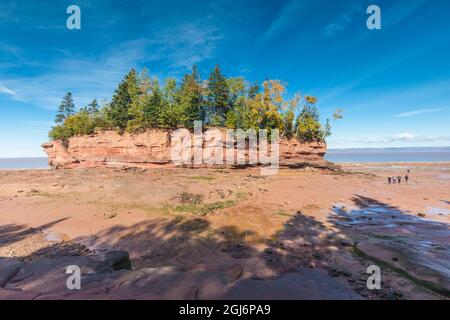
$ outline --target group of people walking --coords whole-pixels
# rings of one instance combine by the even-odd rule
[[[392,176],[388,177],[388,184],[401,184],[402,182],[402,178],[399,174],[399,176]],[[408,183],[410,170],[408,168],[406,175],[404,176],[404,180],[407,184]]]

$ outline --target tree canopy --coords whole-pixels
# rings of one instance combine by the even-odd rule
[[[77,112],[70,92],[65,95],[59,107],[54,126],[49,133],[49,137],[55,140],[66,140],[75,135],[91,134],[98,130],[115,129],[121,132],[139,132],[151,128],[158,128],[171,130],[182,127],[192,129],[195,121],[202,121],[204,126],[247,130],[252,129],[278,129],[284,138],[296,138],[302,141],[322,141],[331,134],[331,123],[342,118],[341,110],[337,110],[332,121],[327,120],[325,125],[321,125],[316,97],[295,94],[291,99],[286,99],[286,87],[280,80],[266,80],[262,84],[254,83],[250,84],[242,77],[225,77],[217,64],[206,80],[202,80],[199,72],[196,66],[178,82],[173,78],[167,78],[161,85],[158,79],[151,77],[145,68],[139,75],[134,68],[128,72],[118,86],[110,102],[105,102],[101,107],[95,99],[88,105]]]

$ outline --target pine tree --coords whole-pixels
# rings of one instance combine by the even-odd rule
[[[229,109],[228,99],[229,97],[229,91],[226,79],[221,72],[219,65],[216,65],[214,69],[211,73],[208,80],[208,96],[207,96],[210,112],[209,116],[210,118],[209,120],[215,125],[223,126],[226,118],[226,115]]]
[[[194,66],[191,74],[185,75],[185,76],[182,82],[180,91],[181,97],[181,103],[183,107],[184,111],[185,117],[184,123],[187,128],[193,128],[194,124],[194,121],[204,121],[203,102],[203,90],[200,77],[198,70],[196,66]]]
[[[55,119],[55,123],[63,123],[67,117],[71,116],[71,115],[75,114],[75,105],[73,101],[72,93],[68,92],[63,98],[61,103],[59,107],[58,108],[57,114]]]
[[[97,115],[99,111],[99,107],[98,103],[96,99],[95,99],[87,106],[87,110],[90,115]]]
[[[140,92],[137,74],[135,70],[131,69],[129,73],[125,77],[119,85],[112,99],[108,115],[110,120],[113,125],[123,131],[127,126],[128,121],[130,120],[130,116],[128,111],[133,101],[138,97]]]
[[[146,98],[143,104],[143,112],[144,116],[145,126],[151,128],[156,128],[164,126],[163,111],[163,99],[161,91],[158,82],[154,81],[152,85],[152,91],[151,95],[146,96]]]
[[[185,124],[185,117],[182,103],[181,102],[181,90],[177,86],[176,80],[172,78],[168,78],[165,82],[165,85],[162,91],[163,96],[162,117],[163,115],[162,127],[165,128],[175,129]]]

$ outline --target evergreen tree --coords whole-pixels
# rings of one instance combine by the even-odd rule
[[[181,103],[183,107],[185,118],[184,123],[187,128],[193,128],[194,124],[194,121],[204,121],[203,104],[203,90],[200,77],[198,70],[196,66],[194,66],[191,74],[185,75],[185,76],[182,82],[180,91],[181,97]]]
[[[111,101],[100,107],[95,99],[76,113],[72,95],[70,92],[65,95],[59,107],[54,126],[49,134],[52,139],[66,141],[72,136],[91,134],[97,130],[117,128],[121,131],[138,132],[144,131],[148,128],[156,128],[175,129],[181,127],[192,129],[195,121],[202,121],[220,127],[251,129],[279,129],[283,136],[289,138],[294,137],[304,141],[322,141],[330,135],[332,123],[327,120],[325,126],[321,126],[316,97],[306,96],[302,100],[298,94],[292,100],[284,100],[285,86],[278,80],[266,80],[260,88],[257,84],[249,86],[244,78],[224,78],[218,65],[211,73],[206,88],[195,65],[190,74],[185,75],[179,86],[175,79],[167,79],[163,88],[160,88],[158,81],[150,77],[145,68],[139,76],[133,69],[126,75],[118,86]],[[339,109],[334,115],[334,121],[343,118]]]
[[[133,101],[138,97],[140,92],[137,74],[135,70],[131,69],[130,71],[121,82],[116,90],[111,102],[108,115],[110,120],[113,125],[123,131],[127,126],[128,121],[130,120],[129,109]]]
[[[162,94],[157,81],[155,81],[152,86],[152,94],[147,96],[143,104],[143,111],[145,126],[151,128],[156,128],[164,126],[163,105],[163,99]]]
[[[68,92],[63,98],[57,112],[58,112],[55,119],[55,123],[62,123],[66,120],[65,119],[74,114],[75,114],[75,105],[73,101],[73,97],[71,92]]]
[[[210,122],[215,125],[223,126],[226,118],[226,115],[229,109],[228,98],[229,100],[229,91],[226,79],[221,72],[219,65],[216,65],[214,69],[211,73],[208,80],[208,93],[207,100],[208,100],[210,115],[209,113]]]
[[[176,80],[172,78],[168,78],[165,82],[165,85],[162,91],[163,95],[163,104],[162,108],[163,118],[162,127],[165,128],[173,129],[177,128],[185,123],[185,117],[183,107],[181,103],[181,91],[177,86]]]
[[[99,112],[99,107],[98,103],[96,99],[95,99],[87,106],[87,110],[90,115],[97,115]]]

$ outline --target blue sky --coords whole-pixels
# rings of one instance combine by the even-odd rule
[[[197,63],[205,78],[214,64],[219,63],[227,76],[243,75],[251,81],[262,81],[267,78],[283,80],[288,86],[289,95],[297,92],[317,96],[323,118],[329,117],[336,108],[344,109],[344,120],[336,123],[328,141],[331,148],[360,147],[450,146],[450,2],[443,0],[340,1],[314,0],[219,0],[112,1],[62,0],[39,1],[24,0],[3,0],[0,4],[0,157],[43,156],[40,144],[48,140],[47,134],[62,96],[67,91],[73,92],[78,108],[95,98],[101,101],[110,97],[124,73],[132,67],[139,68],[146,66],[152,75],[163,79],[168,76],[179,77]],[[81,7],[81,30],[67,30],[66,25],[66,9],[71,3]],[[381,7],[382,30],[368,30],[366,9],[371,3]]]

